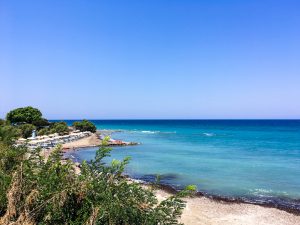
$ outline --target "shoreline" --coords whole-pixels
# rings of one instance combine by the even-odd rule
[[[229,202],[222,199],[212,199],[205,196],[196,196],[194,197],[183,198],[186,203],[186,207],[183,211],[183,213],[179,221],[187,225],[199,224],[204,225],[208,224],[213,225],[255,225],[260,224],[267,225],[291,225],[300,224],[300,216],[277,208],[264,206],[251,203],[237,202]],[[170,191],[160,187],[155,193],[159,200],[162,200],[171,195]]]
[[[295,208],[290,207],[277,204],[273,202],[256,202],[241,198],[231,198],[223,196],[212,195],[199,191],[192,197],[183,199],[186,201],[186,207],[180,220],[179,221],[185,224],[194,224],[229,225],[247,224],[249,225],[260,224],[289,225],[300,224],[300,210]],[[98,131],[97,133],[85,138],[63,145],[65,153],[71,150],[75,151],[89,147],[101,146],[101,142]],[[155,192],[157,197],[161,200],[179,191],[169,185],[161,183]],[[150,186],[150,182],[140,179],[135,179],[125,174],[131,181],[140,183],[141,185]],[[66,149],[68,144],[72,144],[71,148]]]
[[[216,195],[208,194],[204,192],[198,191],[197,191],[194,197],[198,198],[202,198],[202,197],[218,202],[232,204],[246,204],[255,205],[267,208],[272,208],[284,211],[288,213],[290,213],[296,216],[300,216],[300,209],[294,208],[293,208],[286,206],[279,205],[275,203],[269,202],[257,202],[237,197],[238,198]],[[169,185],[165,184],[159,184],[159,189],[169,194],[175,194],[179,192],[179,190],[177,190],[173,187]],[[144,183],[145,181],[140,180]]]
[[[186,205],[181,216],[178,221],[186,225],[193,225],[197,224],[202,225],[259,225],[291,225],[300,224],[300,211],[295,212],[282,209],[269,205],[263,205],[220,197],[209,197],[197,192],[194,196],[182,198],[184,199]],[[179,191],[168,185],[160,184],[155,187],[153,191],[159,202],[177,193]],[[148,182],[141,180],[131,178],[127,175],[128,182],[135,182],[146,188],[151,188],[152,185]],[[76,163],[77,172],[80,173],[80,164]]]
[[[260,224],[267,225],[289,225],[300,224],[300,211],[287,208],[282,208],[272,204],[261,204],[252,202],[248,202],[242,199],[226,198],[227,197],[207,195],[201,192],[197,192],[194,196],[183,198],[186,203],[186,206],[179,221],[187,225],[199,224],[204,225],[208,224],[213,225],[255,225]],[[159,201],[160,201],[180,191],[169,185],[163,184],[159,184],[154,192]],[[131,178],[129,175],[123,175],[127,177],[129,182],[136,182],[148,189],[151,185],[151,183],[143,180]],[[76,166],[80,172],[79,162]]]

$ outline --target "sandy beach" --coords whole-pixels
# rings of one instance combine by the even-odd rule
[[[89,136],[72,142],[66,143],[62,145],[63,149],[72,149],[77,148],[92,147],[97,146],[101,144],[101,141],[96,133]]]
[[[295,225],[300,224],[300,216],[299,216],[274,208],[265,207],[257,205],[244,203],[234,203],[222,202],[210,199],[206,197],[195,197],[193,198],[186,198],[185,201],[187,202],[186,207],[183,212],[180,222],[181,222],[187,225]],[[157,190],[156,195],[160,201],[171,195],[165,191],[161,190]]]

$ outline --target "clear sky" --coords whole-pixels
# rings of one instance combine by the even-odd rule
[[[84,118],[95,119],[126,118],[130,119],[147,118],[178,118],[182,119],[201,118],[300,118],[300,1],[280,0],[156,0],[100,1],[68,0],[30,1],[0,0],[0,117],[4,117],[6,112],[12,108],[30,105],[41,109],[45,117],[52,119],[77,119]]]

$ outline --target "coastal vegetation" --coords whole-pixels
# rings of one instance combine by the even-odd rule
[[[66,122],[61,121],[59,122],[51,122],[44,118],[40,110],[36,108],[30,106],[14,109],[7,113],[6,117],[6,121],[1,119],[0,123],[2,126],[5,125],[7,130],[12,129],[16,137],[20,137],[27,138],[31,136],[33,131],[36,130],[38,135],[47,135],[57,133],[60,135],[69,134],[69,128]],[[82,131],[89,131],[95,133],[96,129],[95,125],[91,122],[87,120],[83,120],[81,121],[77,121],[73,123],[74,129]]]
[[[108,164],[106,159],[110,154],[111,149],[107,147],[107,138],[103,139],[103,144],[96,153],[95,158],[91,161],[82,163],[79,171],[72,161],[62,159],[62,153],[60,145],[53,149],[46,159],[40,148],[30,150],[24,146],[15,147],[14,142],[20,125],[15,124],[29,124],[33,122],[27,118],[25,123],[23,119],[10,119],[23,117],[18,115],[17,117],[9,116],[10,121],[1,121],[0,128],[0,224],[75,224],[105,224],[109,225],[120,224],[178,224],[177,220],[180,216],[185,205],[182,197],[193,194],[195,190],[192,186],[160,202],[157,199],[152,188],[146,188],[135,182],[130,181],[123,176],[123,172],[130,159],[118,160],[113,160]],[[57,127],[64,127],[66,124],[60,123]]]
[[[47,135],[55,133],[59,133],[57,134],[61,135],[69,133],[69,129],[68,125],[64,122],[60,121],[62,122],[57,122],[49,123],[51,124],[47,127],[45,127],[38,131],[38,135]]]
[[[96,132],[96,126],[91,122],[87,120],[83,120],[81,121],[77,121],[73,123],[73,127],[76,129],[82,131],[80,132],[89,131],[91,132],[94,133]]]
[[[27,138],[31,136],[34,129],[35,131],[36,129],[36,127],[32,124],[22,124],[18,126],[17,125],[17,130],[18,128],[21,132],[21,136],[24,138]]]

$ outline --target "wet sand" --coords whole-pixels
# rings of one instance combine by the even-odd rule
[[[181,222],[187,225],[256,225],[300,225],[300,215],[295,215],[279,209],[260,206],[258,205],[243,203],[231,203],[213,200],[206,197],[195,197],[193,198],[187,198],[185,199],[187,203],[182,215],[180,222]],[[160,201],[171,195],[163,190],[157,190],[156,195]]]

